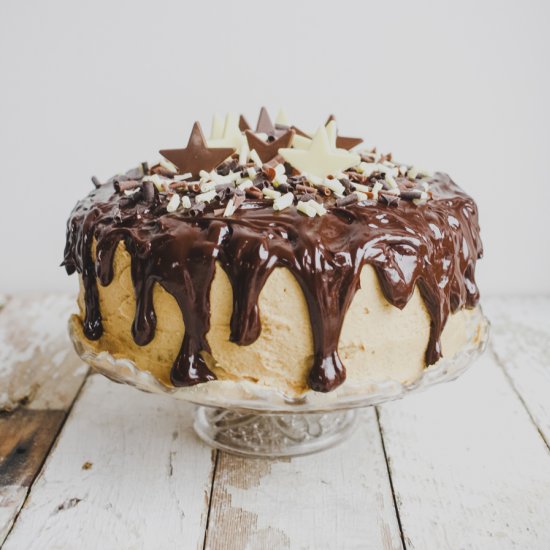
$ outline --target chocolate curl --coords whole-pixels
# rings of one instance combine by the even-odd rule
[[[148,204],[152,204],[154,202],[158,192],[154,186],[153,182],[149,181],[145,181],[142,186],[142,193],[144,202]]]
[[[305,193],[316,195],[319,191],[317,189],[306,185],[301,184],[297,184],[296,186],[296,190]]]
[[[380,201],[388,205],[389,206],[396,206],[398,205],[400,200],[399,196],[393,195],[391,194],[381,193],[379,194],[380,200]]]
[[[419,190],[404,190],[400,192],[400,197],[406,200],[420,199],[423,193]]]
[[[173,177],[174,173],[163,166],[159,164],[154,166],[150,169],[150,174],[156,174],[161,176],[170,178]]]
[[[125,191],[129,190],[134,189],[140,185],[140,183],[136,180],[131,180],[121,181],[115,180],[114,185],[116,191],[120,193],[122,193]]]
[[[249,198],[258,199],[262,199],[263,195],[262,191],[258,188],[254,186],[247,188],[245,191],[246,196]]]
[[[336,206],[341,207],[353,204],[357,202],[358,202],[359,198],[357,194],[355,193],[351,193],[351,194],[341,198],[337,199],[336,204]]]
[[[265,163],[262,167],[262,172],[269,181],[273,181],[276,175],[276,171],[275,168]]]
[[[176,181],[169,184],[169,188],[175,190],[188,190],[189,186],[188,182],[182,181]]]

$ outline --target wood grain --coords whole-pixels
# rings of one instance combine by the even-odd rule
[[[233,548],[267,549],[300,548],[313,548],[317,550],[343,548],[402,549],[401,537],[393,501],[387,468],[374,411],[370,409],[361,413],[359,429],[349,440],[337,447],[316,455],[283,460],[247,459],[221,453],[214,483],[208,533],[205,547],[210,550]]]
[[[146,394],[132,388],[115,384],[98,375],[92,375],[88,380],[67,421],[57,443],[35,483],[26,504],[5,544],[4,549],[49,548],[107,548],[202,548],[204,537],[213,468],[213,451],[198,441],[192,430],[192,406],[169,397]]]
[[[0,545],[6,536],[18,512],[24,501],[27,491],[42,465],[49,450],[62,424],[65,413],[61,411],[35,411],[20,409],[13,413],[5,413],[0,415]]]
[[[69,313],[74,307],[74,300],[64,295],[12,297],[0,310],[0,546],[7,535],[58,433],[87,372],[73,351],[67,335],[67,321]]]
[[[13,297],[1,311],[0,320],[0,411],[10,411],[21,405],[39,410],[49,409],[56,410],[65,410],[70,406],[86,375],[87,369],[78,358],[69,340],[67,326],[69,315],[76,309],[74,297],[63,295]]]
[[[550,544],[550,453],[522,404],[490,354],[486,354],[460,380],[399,401],[380,406],[380,420],[407,549],[469,549],[498,550],[516,548],[535,550],[548,550]]]
[[[550,297],[514,298],[488,300],[485,308],[493,324],[490,346],[500,365],[504,370],[545,439],[550,448]]]

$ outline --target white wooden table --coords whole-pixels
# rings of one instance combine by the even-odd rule
[[[324,453],[288,460],[247,460],[208,449],[192,432],[192,406],[161,396],[148,395],[89,373],[73,352],[66,334],[66,319],[74,307],[70,296],[7,297],[0,311],[0,411],[0,477],[0,546],[3,550],[40,549],[220,549],[446,549],[550,550],[550,298],[484,300],[485,309],[493,324],[489,351],[459,380],[406,399],[363,411],[359,429],[346,443]]]

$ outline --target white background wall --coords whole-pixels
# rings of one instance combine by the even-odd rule
[[[186,143],[191,124],[197,118],[208,128],[212,112],[243,111],[251,121],[263,103],[274,113],[281,105],[300,128],[313,128],[334,111],[344,135],[363,135],[368,143],[393,152],[396,157],[428,168],[448,171],[479,203],[486,256],[479,266],[478,278],[483,292],[550,292],[550,104],[550,3],[543,1],[376,1],[301,2],[297,0],[212,2],[95,0],[89,2],[1,0],[0,7],[0,263],[0,291],[74,288],[58,265],[63,255],[65,221],[75,201],[92,188],[89,178],[94,173],[102,179],[147,159],[154,160],[158,149]]]

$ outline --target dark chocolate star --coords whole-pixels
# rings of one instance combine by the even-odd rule
[[[280,148],[288,148],[290,145],[295,134],[294,130],[289,129],[283,135],[271,141],[267,140],[265,141],[258,137],[250,130],[246,130],[245,132],[250,149],[255,149],[263,163],[267,163],[277,155]]]
[[[336,141],[336,148],[348,150],[363,142],[363,139],[359,138],[348,137],[338,136],[337,134]],[[324,126],[326,126],[332,121],[336,122],[336,117],[332,114],[330,114]]]
[[[210,171],[215,168],[235,152],[235,149],[229,148],[209,148],[203,134],[200,124],[195,122],[186,148],[182,149],[177,149],[159,150],[160,154],[177,166],[180,174],[189,172],[194,176],[198,176],[201,170]]]

